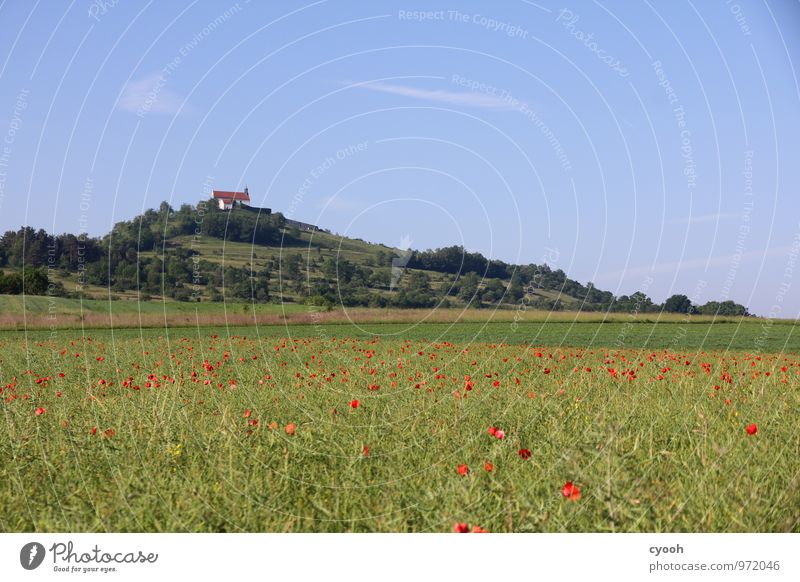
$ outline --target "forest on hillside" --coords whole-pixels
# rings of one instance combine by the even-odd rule
[[[745,306],[728,301],[695,305],[682,293],[657,304],[642,292],[619,296],[578,282],[544,264],[512,265],[457,246],[421,251],[402,251],[347,238],[359,251],[357,260],[304,236],[279,213],[266,214],[245,208],[223,211],[207,201],[194,205],[185,204],[174,210],[167,202],[132,219],[118,223],[104,237],[89,237],[82,234],[53,234],[27,227],[4,233],[0,239],[0,294],[80,296],[89,285],[116,293],[135,292],[138,299],[165,297],[180,301],[292,301],[315,305],[415,308],[439,305],[481,307],[525,304],[531,308],[558,310],[697,313],[711,315],[749,315]],[[222,244],[243,242],[253,250],[245,261],[226,261]],[[217,241],[210,252],[201,252],[194,241]]]

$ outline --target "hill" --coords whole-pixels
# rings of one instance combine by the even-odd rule
[[[303,230],[280,214],[235,207],[227,212],[206,201],[174,209],[166,202],[129,221],[118,222],[109,233],[99,239],[71,234],[55,235],[28,227],[5,233],[0,240],[0,294],[45,295],[77,299],[135,299],[143,301],[212,303],[229,302],[269,303],[381,308],[484,307],[631,313],[667,312],[733,316],[748,315],[746,308],[730,301],[696,306],[684,295],[675,295],[659,305],[642,293],[617,297],[590,284],[582,284],[545,264],[512,265],[454,246],[422,251],[399,249],[314,229]]]

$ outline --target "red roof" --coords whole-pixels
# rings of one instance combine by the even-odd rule
[[[226,201],[245,201],[250,202],[250,195],[246,192],[221,191],[213,190],[213,199],[222,199]]]

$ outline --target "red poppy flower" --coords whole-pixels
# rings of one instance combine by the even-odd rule
[[[505,432],[502,430],[498,429],[494,434],[494,435],[496,438],[501,440],[505,438]]]
[[[569,500],[574,500],[576,501],[580,499],[581,495],[580,489],[575,485],[574,485],[572,481],[568,481],[562,488],[561,492],[563,497]]]
[[[250,409],[246,409],[244,413],[243,418],[249,418],[251,414],[251,410]]]
[[[469,468],[466,464],[462,464],[458,466],[457,470],[460,475],[465,476],[469,473]]]
[[[523,459],[526,460],[531,458],[532,454],[530,450],[525,448],[523,448],[518,451],[518,455]]]
[[[458,533],[469,533],[469,528],[468,524],[460,522],[455,524],[453,528],[453,532]]]
[[[484,467],[487,472],[492,472],[494,468],[494,465],[490,462],[486,461],[488,462],[485,462]]]
[[[357,409],[360,405],[360,401],[357,399],[355,399],[349,402],[349,406],[354,409]]]
[[[91,435],[96,435],[97,431],[97,427],[93,427],[90,432]]]
[[[498,429],[495,427],[493,426],[488,429],[488,433],[493,436],[495,436]]]
[[[46,411],[47,410],[43,407],[39,407],[35,409],[35,415],[38,416],[39,416],[45,413]]]
[[[756,424],[754,423],[750,423],[745,429],[746,433],[749,435],[755,435],[757,432],[758,428]]]
[[[369,454],[369,448],[367,445],[363,445],[362,451],[364,456],[368,456]]]
[[[293,423],[286,424],[285,431],[287,435],[292,436],[295,434],[295,423],[291,422]]]
[[[489,533],[489,531],[480,527],[480,526],[475,525],[472,529],[472,533]]]

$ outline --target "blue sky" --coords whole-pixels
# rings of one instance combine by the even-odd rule
[[[800,2],[782,1],[509,2],[137,2],[127,1],[22,2],[5,0],[0,13],[0,230],[29,226],[97,235],[166,199],[173,205],[198,202],[207,187],[231,190],[248,186],[256,203],[346,235],[396,246],[409,239],[413,249],[457,244],[512,263],[547,262],[576,279],[624,295],[641,288],[658,301],[678,291],[698,302],[732,299],[763,315],[797,318],[800,313],[800,197],[798,193],[800,116]]]

